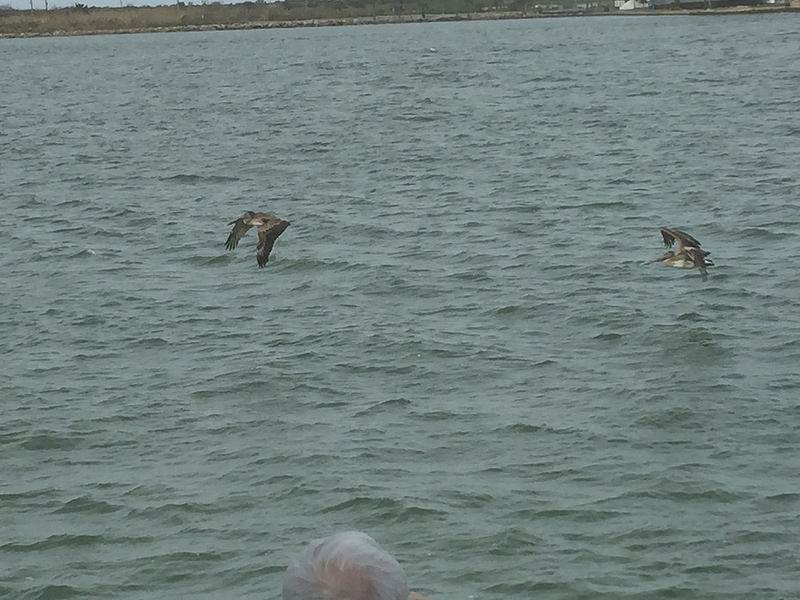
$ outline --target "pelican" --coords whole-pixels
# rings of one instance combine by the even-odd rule
[[[679,268],[699,268],[703,282],[707,279],[706,266],[715,264],[706,257],[710,252],[702,249],[700,242],[685,232],[671,228],[661,227],[660,231],[663,238],[665,247],[672,247],[677,240],[677,252],[670,250],[660,257],[651,260],[646,263],[662,262],[668,266]]]
[[[256,226],[258,234],[256,257],[259,267],[264,267],[276,240],[291,223],[281,219],[269,213],[246,211],[241,217],[229,223],[233,228],[225,244],[228,251],[236,248],[239,241],[250,228]]]

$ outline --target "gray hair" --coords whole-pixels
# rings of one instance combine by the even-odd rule
[[[357,531],[344,531],[322,539],[312,540],[291,563],[285,572],[283,580],[282,600],[408,600],[409,592],[405,574],[399,563],[369,536]]]

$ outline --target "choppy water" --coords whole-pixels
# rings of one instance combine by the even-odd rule
[[[800,234],[797,158],[800,152],[800,17],[778,15],[710,18],[586,18],[317,29],[12,40],[0,41],[2,256],[0,478],[0,596],[6,598],[277,599],[285,563],[308,539],[346,526],[366,530],[401,560],[414,588],[436,599],[800,598]],[[234,253],[224,251],[229,222],[246,209],[269,210],[291,221],[264,270],[256,266],[252,232]],[[662,253],[659,225],[683,226],[713,252],[710,276],[640,262]]]

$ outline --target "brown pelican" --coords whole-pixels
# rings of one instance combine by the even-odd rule
[[[677,240],[678,245],[677,252],[670,250],[663,255],[646,263],[661,262],[668,266],[680,268],[699,268],[703,281],[707,279],[706,266],[715,264],[707,256],[711,252],[701,249],[701,243],[685,232],[671,228],[661,227],[660,231],[663,238],[665,247],[672,247]]]
[[[241,217],[229,223],[234,225],[225,245],[228,250],[236,249],[239,241],[250,228],[255,226],[258,232],[257,251],[257,260],[259,267],[264,267],[267,262],[275,241],[290,224],[289,222],[281,219],[269,213],[246,211]]]

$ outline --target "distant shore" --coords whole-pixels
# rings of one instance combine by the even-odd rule
[[[533,11],[488,11],[440,14],[413,14],[362,16],[335,16],[293,19],[289,18],[259,19],[230,22],[230,14],[224,19],[215,19],[213,11],[206,5],[184,7],[184,12],[178,16],[180,22],[171,23],[162,16],[158,17],[166,24],[140,24],[154,19],[141,18],[163,9],[174,12],[176,7],[74,8],[46,11],[6,11],[0,15],[0,38],[16,38],[176,32],[314,27],[468,21],[544,18],[582,16],[666,16],[683,15],[716,16],[736,14],[766,14],[788,12],[800,12],[800,0],[794,0],[789,6],[769,5],[728,7],[705,9],[640,9],[625,11],[598,8],[577,10],[571,9]],[[203,10],[202,22],[186,22],[187,9]],[[102,16],[98,19],[89,19],[92,13]],[[110,18],[119,12],[119,18]]]

